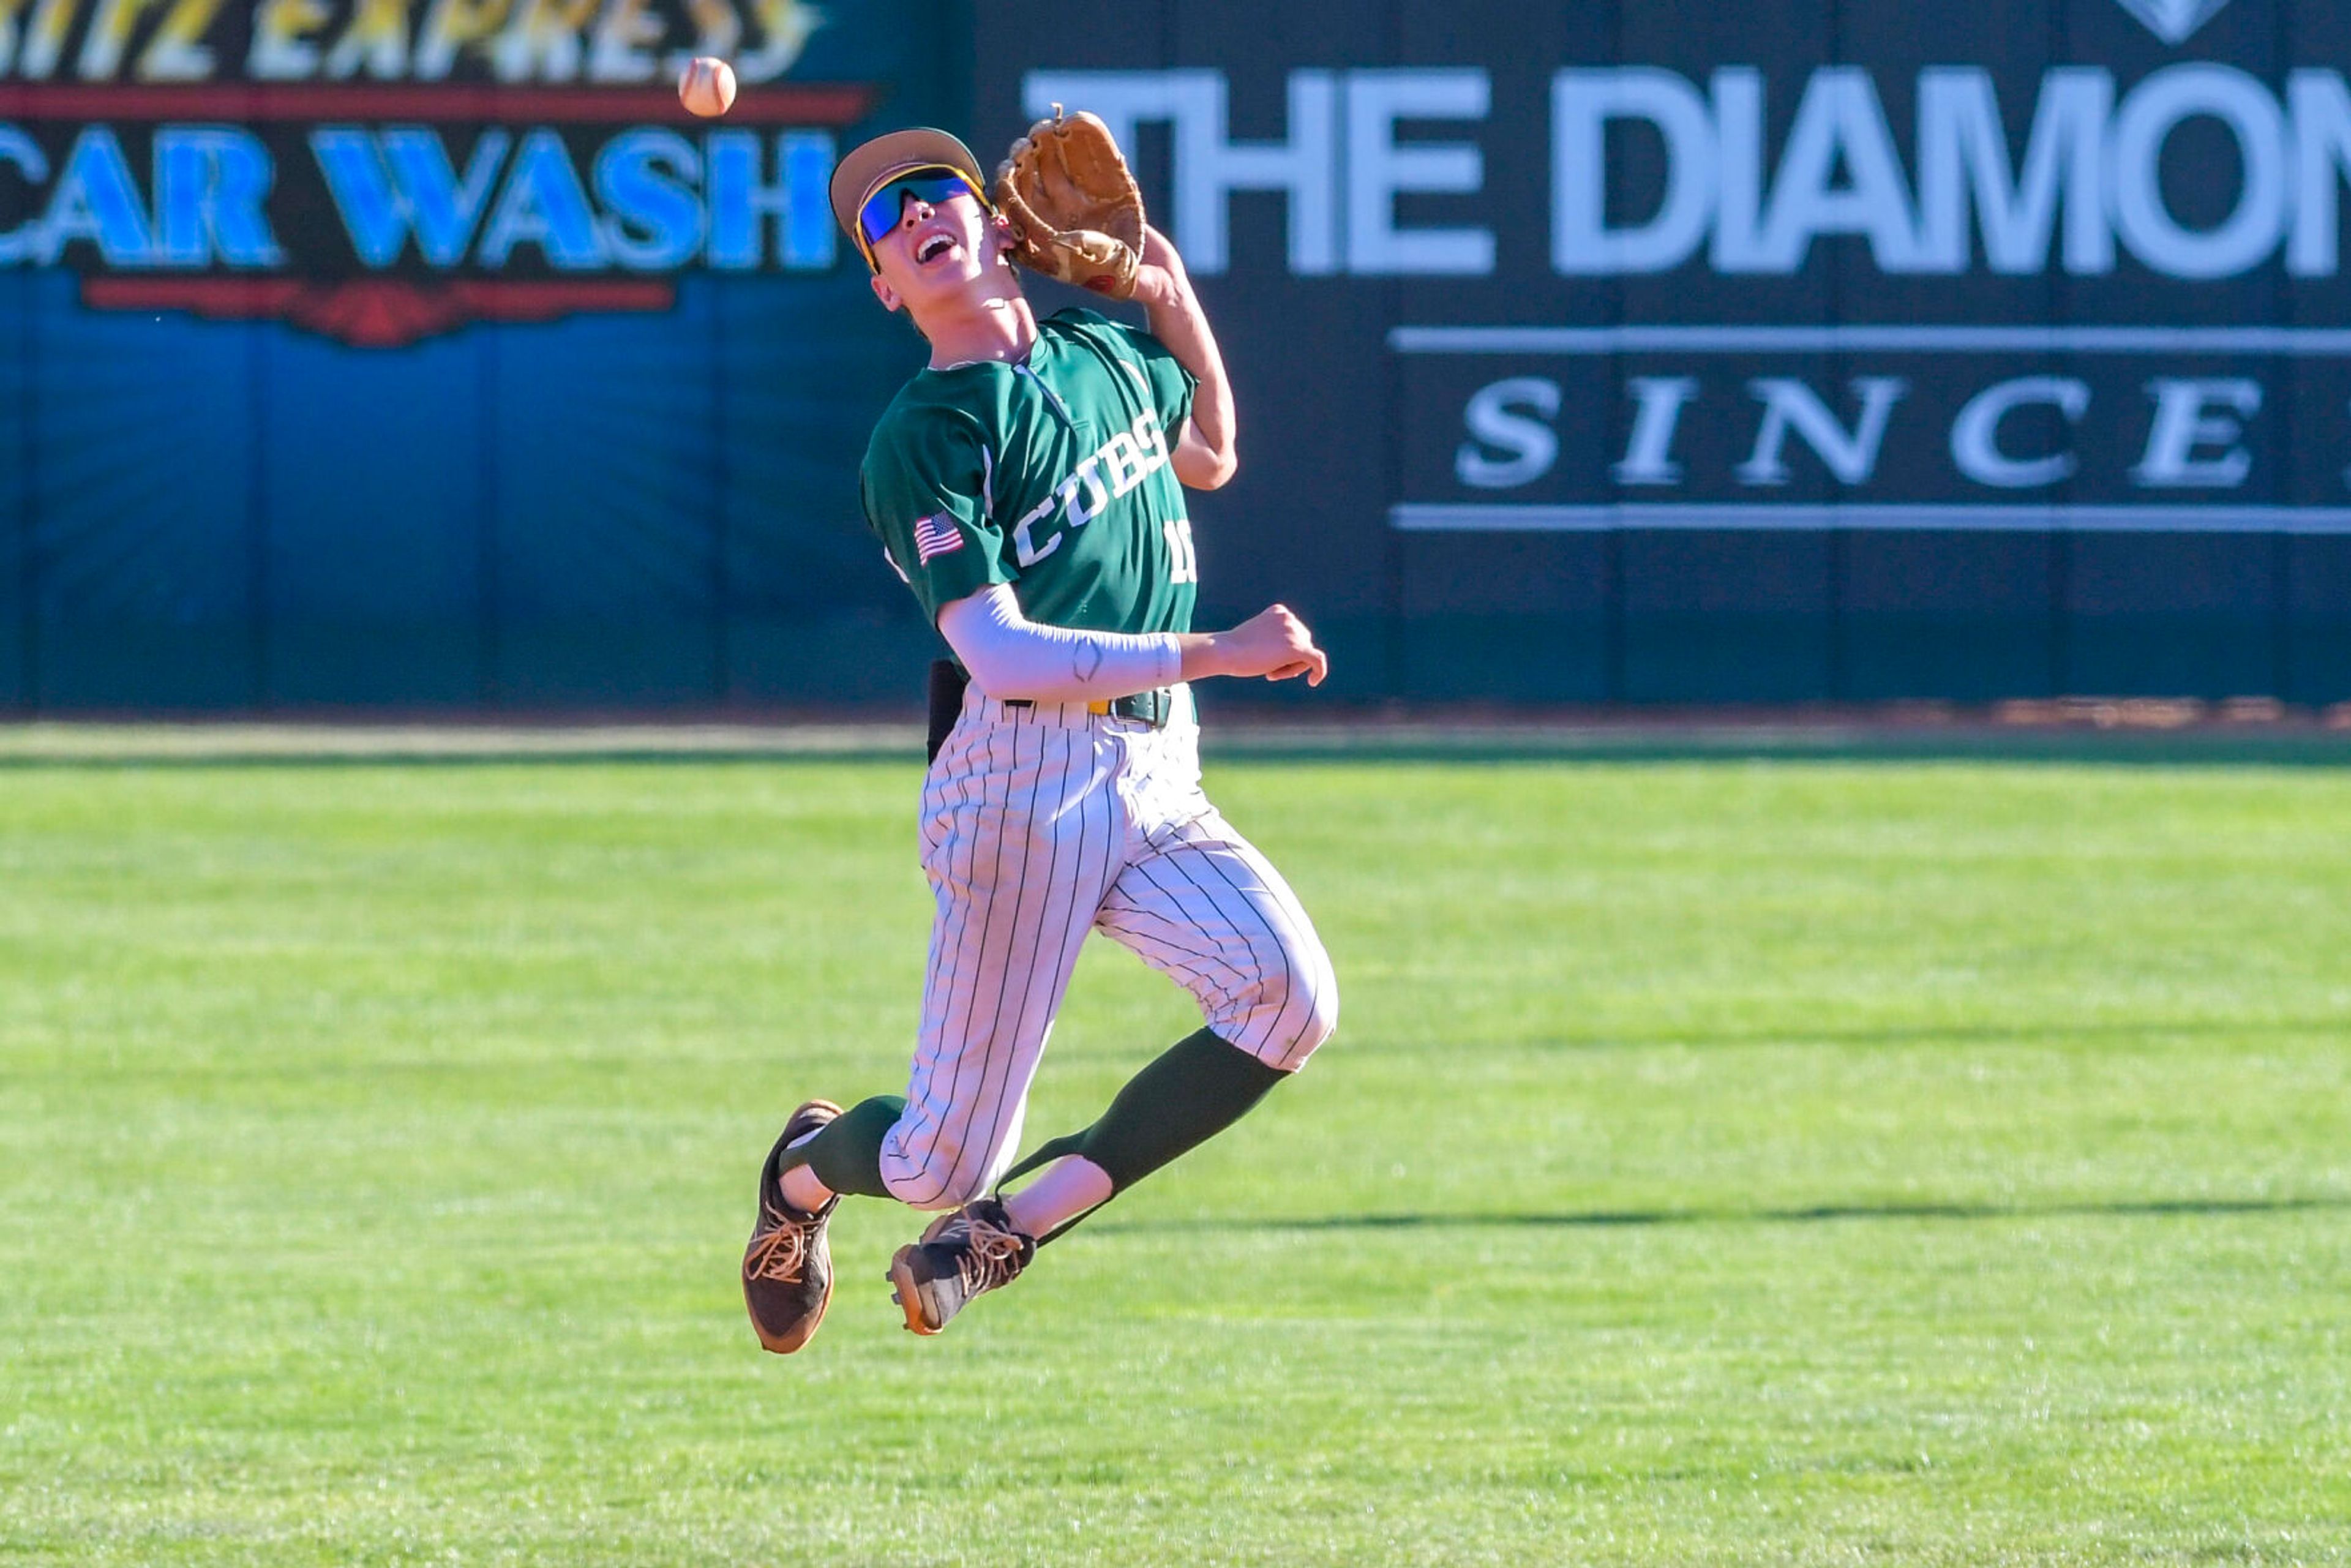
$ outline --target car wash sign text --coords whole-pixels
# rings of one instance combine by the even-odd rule
[[[355,345],[394,346],[475,319],[546,319],[577,311],[665,308],[682,268],[747,273],[824,269],[836,253],[824,193],[839,128],[862,116],[875,97],[870,86],[782,81],[820,20],[799,0],[0,0],[0,269],[65,267],[78,275],[84,302],[101,309],[187,310],[211,317],[279,316]],[[671,85],[687,57],[706,53],[730,57],[745,89],[728,120],[705,125],[684,115]]]

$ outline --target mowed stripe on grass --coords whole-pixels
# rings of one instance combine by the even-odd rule
[[[1231,1134],[1123,1199],[932,1343],[902,1333],[880,1272],[913,1217],[852,1203],[834,1229],[842,1283],[823,1336],[789,1362],[755,1351],[734,1282],[757,1159],[793,1102],[897,1088],[914,1025],[929,903],[913,853],[911,763],[553,761],[528,765],[13,767],[0,787],[0,1556],[33,1563],[1919,1563],[2351,1562],[2351,772],[1930,764],[1213,764],[1210,787],[1300,887],[1340,963],[1343,1030],[1306,1074]],[[1028,1121],[1031,1143],[1089,1120],[1129,1071],[1195,1022],[1183,998],[1101,943],[1081,965]]]

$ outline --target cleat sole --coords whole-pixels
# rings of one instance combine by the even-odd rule
[[[927,1337],[937,1333],[939,1329],[927,1324],[922,1317],[919,1293],[911,1277],[902,1272],[914,1248],[909,1245],[893,1257],[886,1276],[891,1284],[893,1302],[901,1308],[904,1320],[904,1327],[918,1335]]]

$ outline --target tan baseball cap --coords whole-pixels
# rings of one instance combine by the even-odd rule
[[[988,183],[974,155],[960,140],[943,131],[928,128],[911,128],[892,131],[862,143],[840,160],[830,182],[830,200],[836,220],[862,256],[865,247],[858,225],[858,213],[873,193],[893,179],[920,167],[942,167],[963,172],[985,199]]]

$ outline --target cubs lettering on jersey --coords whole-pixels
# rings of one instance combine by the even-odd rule
[[[1171,460],[1157,412],[1145,408],[1129,430],[1120,431],[1055,486],[1054,492],[1020,518],[1012,530],[1017,559],[1026,569],[1051,555],[1064,542],[1061,530],[1050,528],[1040,544],[1032,531],[1059,509],[1061,526],[1071,530],[1086,526],[1116,498],[1125,496]]]

